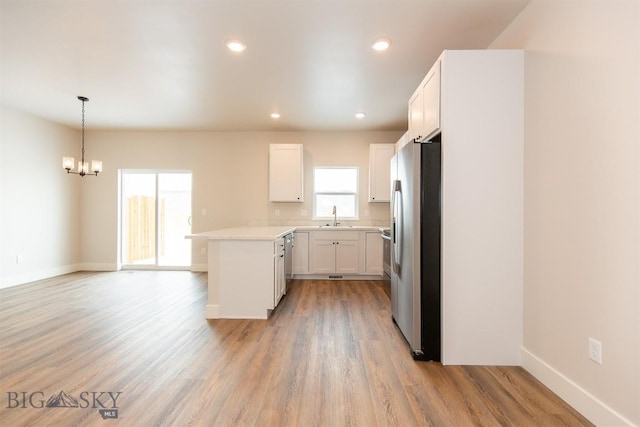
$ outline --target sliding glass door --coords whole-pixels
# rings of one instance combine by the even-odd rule
[[[191,242],[183,237],[191,232],[191,197],[192,177],[190,172],[177,172],[138,170],[121,171],[121,263],[124,268],[168,268],[185,269],[189,267],[191,262]]]

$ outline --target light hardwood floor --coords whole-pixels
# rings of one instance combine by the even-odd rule
[[[524,370],[518,367],[445,366],[412,360],[406,343],[390,319],[390,302],[380,281],[295,281],[269,320],[205,320],[204,315],[206,300],[206,275],[187,272],[158,272],[125,271],[112,273],[76,273],[0,291],[0,426],[168,425],[219,426],[470,426],[575,426],[591,424]],[[61,391],[77,400],[79,407],[36,408]],[[117,419],[103,420],[98,410],[114,407],[111,396],[116,396]]]

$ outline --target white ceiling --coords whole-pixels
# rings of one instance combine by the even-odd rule
[[[0,99],[3,104],[56,122],[79,127],[81,103],[75,97],[81,95],[91,98],[86,107],[87,129],[293,130],[406,130],[407,99],[442,50],[486,48],[531,0],[345,0],[234,1],[207,0],[47,0],[0,0]],[[223,43],[229,39],[242,39],[249,47],[241,54],[232,54]],[[369,48],[375,38],[383,36],[393,40],[389,50],[379,53]],[[268,116],[275,110],[283,116],[276,122]],[[364,120],[353,117],[358,110],[366,112]]]

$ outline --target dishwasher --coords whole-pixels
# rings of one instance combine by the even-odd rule
[[[285,235],[284,239],[285,243],[284,253],[285,257],[284,263],[285,275],[285,284],[284,293],[286,294],[288,288],[293,278],[292,267],[292,259],[294,243],[294,237],[293,232],[289,234]]]
[[[391,244],[390,229],[386,228],[380,230],[383,241],[383,273],[384,289],[386,294],[390,297],[391,279]]]

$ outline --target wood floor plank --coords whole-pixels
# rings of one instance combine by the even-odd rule
[[[470,426],[516,425],[587,426],[592,424],[520,367],[463,367],[413,361],[403,336],[391,320],[389,297],[381,281],[294,280],[282,301],[267,320],[204,319],[207,287],[206,274],[185,272],[124,271],[109,273],[74,273],[0,291],[0,426],[97,426],[112,425],[135,426]],[[38,408],[62,391],[88,407]],[[98,409],[109,409],[108,392],[120,393],[117,398],[118,419],[103,420]]]

